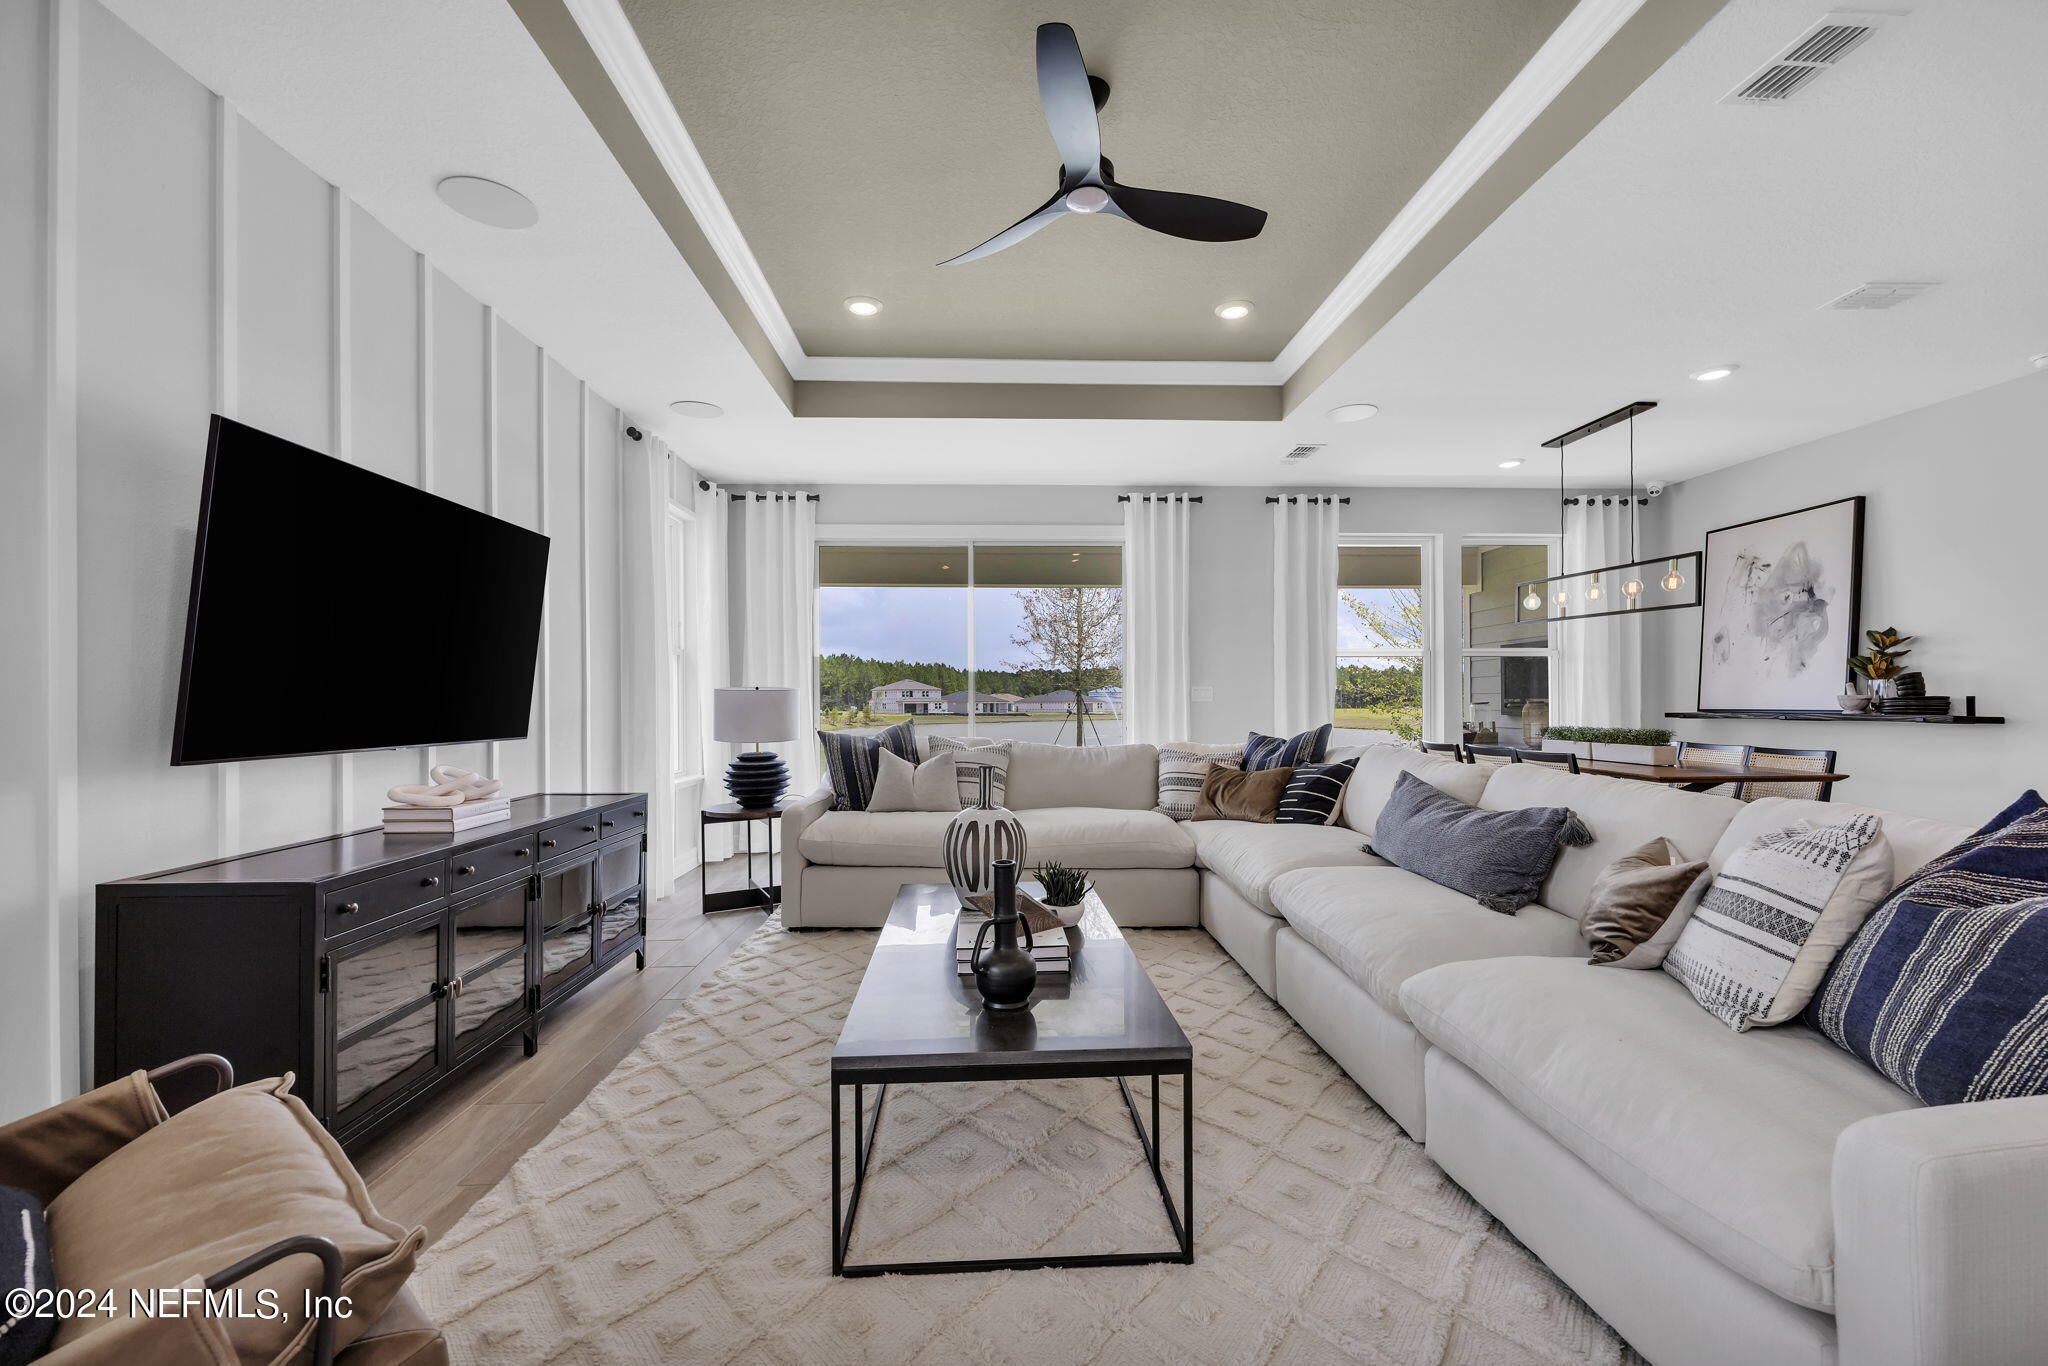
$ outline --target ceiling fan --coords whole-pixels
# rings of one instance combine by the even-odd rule
[[[1068,213],[1106,213],[1152,230],[1192,240],[1218,242],[1243,240],[1258,236],[1266,221],[1265,211],[1234,202],[1199,195],[1139,188],[1116,183],[1111,162],[1101,154],[1097,110],[1106,102],[1110,89],[1108,82],[1088,74],[1073,28],[1065,23],[1040,24],[1036,32],[1037,83],[1046,118],[1062,160],[1058,190],[1043,206],[978,246],[939,264],[951,265],[983,258],[1005,249]]]

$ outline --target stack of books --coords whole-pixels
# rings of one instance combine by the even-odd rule
[[[1041,978],[1065,976],[1071,972],[1071,952],[1065,930],[1052,930],[1041,934],[1034,932],[1031,953]],[[955,940],[957,972],[965,978],[973,975],[971,956],[980,927],[991,919],[972,908],[962,909],[957,922]],[[987,942],[992,942],[995,934],[991,931]],[[1020,924],[1019,940],[1021,945],[1022,936]]]
[[[383,827],[386,834],[451,834],[510,820],[510,798],[494,798],[481,801],[468,801],[452,807],[386,806],[383,810]]]

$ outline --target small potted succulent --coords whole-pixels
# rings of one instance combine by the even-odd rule
[[[1057,917],[1062,925],[1069,926],[1078,923],[1084,913],[1092,886],[1086,873],[1054,860],[1048,860],[1036,865],[1034,876],[1041,889],[1040,902]]]
[[[1674,764],[1678,758],[1671,731],[1661,728],[1590,727],[1565,725],[1550,727],[1544,734],[1543,749],[1568,752],[1587,759],[1662,765]]]

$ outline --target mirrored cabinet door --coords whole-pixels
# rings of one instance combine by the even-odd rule
[[[528,883],[523,880],[492,895],[463,904],[449,912],[453,1033],[457,1054],[489,1037],[498,1027],[521,1012],[526,984],[526,925],[529,906]]]
[[[334,1050],[334,1110],[339,1122],[434,1071],[440,1064],[438,1018],[441,975],[441,915],[434,915],[392,933],[334,953],[330,965]]]
[[[543,1000],[594,963],[593,931],[596,860],[592,858],[542,875],[541,904],[540,984]]]

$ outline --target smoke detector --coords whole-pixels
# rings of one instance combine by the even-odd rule
[[[1892,308],[1935,287],[1938,282],[1873,281],[1864,283],[1823,305],[1824,309],[1858,311],[1880,310]]]
[[[1311,457],[1324,448],[1324,444],[1302,444],[1295,446],[1283,455],[1283,461],[1301,461]]]
[[[1720,103],[1761,107],[1782,106],[1864,44],[1878,30],[1901,16],[1890,14],[1833,11],[1823,16],[1787,47],[1721,98]]]

